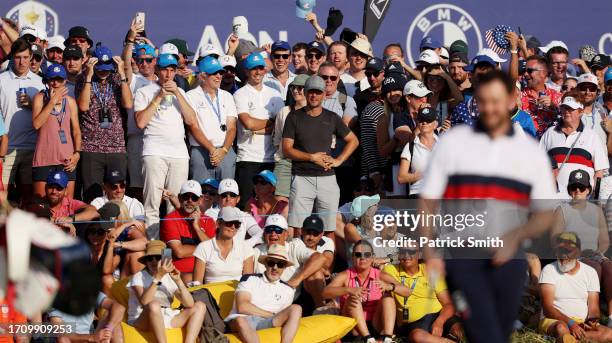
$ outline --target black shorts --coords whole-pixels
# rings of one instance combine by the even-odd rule
[[[425,315],[420,319],[416,321],[409,323],[402,324],[398,329],[397,332],[399,336],[409,336],[410,332],[416,329],[421,329],[430,333],[434,322],[439,316],[439,312]],[[444,337],[448,335],[452,326],[459,321],[459,318],[455,316],[452,316],[444,323],[443,328],[443,332],[442,336]]]
[[[63,165],[52,165],[48,166],[32,167],[32,178],[34,182],[46,182],[47,179],[50,172],[60,171],[65,169]],[[68,176],[69,181],[76,181],[76,169],[72,172],[66,172]]]

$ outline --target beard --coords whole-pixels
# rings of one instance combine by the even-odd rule
[[[578,263],[576,259],[573,259],[569,260],[564,260],[566,262],[561,262],[562,260],[558,260],[557,263],[558,268],[561,273],[567,273],[575,268],[577,264]]]

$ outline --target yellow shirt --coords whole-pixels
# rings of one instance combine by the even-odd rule
[[[415,275],[410,275],[402,269],[400,265],[385,265],[383,271],[391,276],[401,284],[403,279],[405,287],[411,288],[416,279],[413,291],[407,299],[394,292],[394,297],[396,302],[397,314],[398,318],[402,319],[404,307],[408,309],[409,315],[408,321],[401,320],[406,323],[410,323],[420,319],[427,314],[440,312],[442,306],[437,298],[436,294],[441,292],[447,290],[447,285],[443,279],[439,280],[435,287],[435,291],[430,288],[428,279],[424,264],[420,262],[418,271]]]

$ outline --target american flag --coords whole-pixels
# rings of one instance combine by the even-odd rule
[[[510,43],[506,40],[505,35],[508,32],[514,31],[508,26],[504,25],[497,25],[495,28],[485,31],[485,39],[488,46],[499,55],[507,53],[510,47]]]

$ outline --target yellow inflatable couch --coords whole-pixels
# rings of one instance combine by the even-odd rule
[[[300,322],[300,326],[294,340],[295,343],[330,343],[335,342],[344,336],[357,324],[353,318],[333,315],[316,315],[302,318]],[[234,299],[234,293],[238,282],[233,280],[226,282],[215,283],[189,288],[195,290],[202,288],[207,288],[220,306],[220,315],[225,318],[231,310]],[[126,323],[125,319],[121,324],[125,343],[146,343],[155,341],[153,333],[140,331]],[[127,308],[129,294],[126,286],[129,279],[123,279],[114,283],[112,287],[112,297]],[[280,328],[272,328],[257,331],[261,342],[280,342]],[[183,329],[166,329],[167,342],[183,342]],[[231,343],[238,343],[242,341],[233,334],[226,334]],[[181,304],[175,299],[172,307],[177,307]]]

